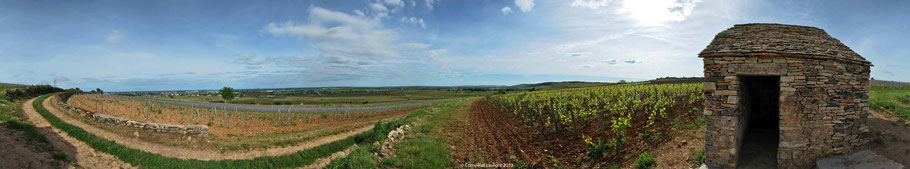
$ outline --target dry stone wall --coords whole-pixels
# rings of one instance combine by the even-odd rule
[[[870,64],[866,63],[849,62],[841,59],[792,56],[776,53],[728,53],[722,56],[704,57],[704,66],[706,81],[704,85],[704,92],[706,96],[704,113],[707,119],[706,148],[707,164],[709,168],[736,168],[738,144],[742,136],[736,134],[743,114],[742,105],[739,105],[740,93],[740,76],[780,76],[780,139],[777,158],[779,168],[810,168],[816,158],[839,154],[850,151],[868,142],[867,138],[869,130],[867,120],[869,108],[868,100]]]
[[[163,133],[170,133],[189,134],[206,136],[208,132],[208,126],[200,125],[189,126],[166,124],[134,120],[86,111],[77,107],[69,105],[61,101],[57,103],[66,110],[79,116],[86,119],[118,125],[133,127]]]

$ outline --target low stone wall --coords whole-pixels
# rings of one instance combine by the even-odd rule
[[[74,112],[84,118],[91,119],[97,121],[109,123],[111,124],[128,126],[157,132],[166,133],[193,134],[206,136],[208,132],[208,127],[203,125],[186,126],[180,125],[165,124],[141,121],[123,118],[102,114],[87,111],[74,106],[69,105],[63,102],[58,102],[59,105],[68,111]]]

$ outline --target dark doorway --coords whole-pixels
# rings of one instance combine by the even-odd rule
[[[738,168],[776,168],[777,162],[777,150],[779,142],[779,125],[780,121],[779,110],[779,98],[780,90],[779,77],[775,76],[741,76],[740,104],[744,119],[740,118],[744,126],[741,130],[743,139],[741,143]]]

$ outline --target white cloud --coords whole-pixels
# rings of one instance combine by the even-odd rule
[[[518,6],[522,12],[528,12],[532,10],[535,4],[534,5],[534,0],[515,0],[516,7],[517,6]]]
[[[409,0],[408,3],[411,8],[415,7],[416,5],[416,1],[414,0]]]
[[[656,0],[652,1],[630,0],[626,0],[622,2],[622,7],[617,12],[633,19],[641,26],[658,26],[668,22],[679,22],[685,20],[685,18],[691,14],[697,3],[701,3],[701,0]]]
[[[358,9],[356,9],[352,11],[357,15],[362,17],[365,16],[365,13]]]
[[[387,5],[399,7],[404,7],[405,5],[405,3],[403,1],[399,0],[385,0],[385,4]]]
[[[337,84],[354,85],[364,82],[386,81],[408,77],[430,76],[433,72],[437,72],[428,60],[423,54],[430,45],[421,43],[400,42],[398,33],[394,29],[383,27],[382,21],[369,16],[362,16],[335,11],[314,6],[310,8],[310,12],[306,23],[284,22],[275,22],[265,25],[262,29],[263,33],[280,37],[293,37],[304,41],[321,53],[316,54],[275,56],[270,56],[263,59],[266,65],[244,65],[248,66],[261,66],[265,69],[281,72],[258,75],[246,80],[259,80],[268,81],[285,85],[299,85],[304,86]],[[424,19],[413,17],[401,17],[400,22],[425,27]],[[257,59],[245,59],[240,63],[259,63]],[[268,78],[286,79],[278,81]],[[402,79],[401,83],[413,79]]]
[[[426,24],[422,18],[410,17],[403,17],[399,20],[403,23],[411,24],[414,25],[418,26],[422,28],[426,28]]]
[[[121,33],[118,31],[113,31],[107,38],[107,42],[111,44],[119,44],[121,41],[123,37]]]
[[[298,24],[290,21],[283,23],[270,23],[264,27],[262,32],[278,36],[287,36],[294,37],[309,41],[313,46],[321,51],[323,57],[329,57],[337,59],[342,58],[358,59],[376,61],[386,57],[395,57],[401,54],[391,49],[398,38],[397,33],[382,26],[380,21],[347,14],[318,7],[311,7],[308,19],[310,23],[302,24]]]
[[[608,6],[611,0],[574,0],[571,4],[571,6],[576,7],[580,7],[592,9],[597,9]]]
[[[512,12],[511,8],[509,7],[503,7],[501,10],[502,14],[505,15],[506,15]]]
[[[373,3],[370,5],[370,9],[371,9],[375,12],[380,13],[387,12],[390,10],[383,5],[379,3]]]
[[[434,3],[439,0],[425,0],[425,2],[426,6],[429,11],[433,11],[434,9]]]

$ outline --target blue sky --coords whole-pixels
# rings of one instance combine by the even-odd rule
[[[739,23],[769,22],[820,27],[873,63],[872,76],[877,79],[909,81],[910,45],[910,1],[816,1],[812,0],[774,1],[732,0],[474,0],[470,1],[438,0],[278,1],[250,3],[242,1],[15,1],[0,0],[0,82],[31,84],[51,84],[56,80],[59,87],[101,88],[110,91],[202,89],[213,89],[222,87],[253,88],[339,86],[470,85],[502,85],[571,80],[596,81],[640,80],[669,76],[702,76],[702,60],[696,57],[717,33]]]

